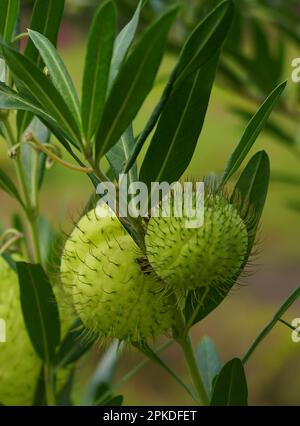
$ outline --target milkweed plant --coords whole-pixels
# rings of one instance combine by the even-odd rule
[[[268,191],[269,177],[269,159],[266,151],[259,151],[245,164],[245,159],[286,87],[285,81],[275,88],[252,117],[220,176],[213,174],[204,177],[203,216],[201,226],[186,227],[187,211],[177,218],[173,207],[167,215],[162,214],[162,199],[157,200],[158,214],[154,215],[147,201],[143,215],[121,215],[118,205],[110,206],[100,202],[99,185],[106,183],[116,194],[120,193],[120,175],[131,183],[138,182],[151,191],[152,182],[172,183],[187,180],[186,171],[195,150],[203,125],[224,41],[230,29],[235,7],[231,0],[224,1],[196,26],[185,42],[159,100],[141,133],[136,136],[133,123],[154,83],[162,60],[169,33],[178,13],[179,6],[169,7],[141,33],[137,33],[143,2],[138,3],[132,19],[117,34],[117,9],[113,0],[102,1],[95,13],[88,33],[81,97],[76,92],[71,76],[55,46],[64,10],[64,0],[35,0],[29,28],[23,34],[19,29],[19,0],[2,0],[0,12],[0,77],[0,133],[7,146],[9,160],[16,170],[12,178],[0,169],[0,188],[15,200],[26,219],[25,224],[15,215],[11,229],[1,229],[0,248],[0,317],[5,323],[5,341],[0,343],[0,400],[2,405],[72,405],[73,374],[79,361],[96,345],[106,348],[106,370],[114,369],[124,347],[133,348],[166,371],[190,396],[191,402],[201,405],[247,405],[248,394],[244,366],[258,345],[300,293],[298,288],[282,306],[269,326],[261,332],[242,359],[237,357],[222,365],[202,362],[201,357],[204,353],[212,360],[216,359],[216,347],[210,339],[204,337],[196,354],[190,335],[191,328],[216,309],[245,273],[255,246],[257,232]],[[87,174],[87,189],[92,195],[70,234],[64,235],[57,230],[55,238],[50,238],[39,205],[46,170],[55,163],[73,173]],[[124,396],[116,394],[117,385],[105,379],[95,387],[95,383],[81,404],[96,405],[122,405]],[[172,343],[180,345],[190,376],[190,383],[185,383],[163,359],[163,350]],[[195,207],[197,195],[193,189],[190,197]],[[157,344],[159,336],[164,336],[163,346]],[[143,203],[139,197],[135,207]]]

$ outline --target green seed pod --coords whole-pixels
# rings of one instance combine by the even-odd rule
[[[0,343],[0,403],[7,405],[32,405],[39,375],[42,367],[42,362],[36,353],[29,338],[23,316],[20,300],[19,284],[17,275],[0,255],[0,318],[4,320],[6,325],[6,342]],[[62,302],[62,297],[60,288],[56,286],[54,290],[58,304],[61,321],[61,328],[62,338],[66,334],[74,319],[70,311],[69,306],[65,306]],[[65,383],[69,373],[69,368],[65,368],[57,370],[56,383],[56,388],[58,392]]]
[[[33,401],[35,388],[40,371],[42,363],[36,354],[28,336],[21,309],[19,290],[19,286],[17,274],[13,271],[2,257],[0,257],[0,318],[6,321],[6,342],[0,343],[0,402],[6,405],[31,405]]]
[[[143,265],[143,254],[115,216],[109,218],[107,206],[101,208],[101,217],[97,215],[96,210],[87,213],[78,223],[65,245],[61,267],[62,281],[67,294],[71,294],[74,307],[86,327],[103,337],[129,341],[140,341],[163,334],[172,326],[173,316],[173,311],[169,304],[168,298],[162,291],[161,283],[154,275],[145,271]]]
[[[172,216],[168,218],[163,217],[151,218],[148,225],[146,237],[147,256],[150,264],[155,271],[166,283],[170,288],[178,290],[185,295],[187,291],[203,287],[208,289],[232,281],[233,277],[238,273],[246,257],[248,245],[248,235],[245,223],[240,216],[236,207],[228,202],[224,196],[210,194],[205,198],[204,217],[204,225],[198,228],[186,228],[186,217],[179,218]]]

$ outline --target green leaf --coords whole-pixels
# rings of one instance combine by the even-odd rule
[[[81,140],[80,131],[71,113],[61,95],[45,75],[38,68],[34,63],[25,56],[5,45],[2,45],[3,54],[8,65],[14,76],[17,80],[17,86],[20,85],[23,91],[25,89],[26,93],[31,95],[36,102],[42,106],[54,120],[58,122],[62,128],[76,140]]]
[[[243,365],[240,359],[235,358],[225,364],[218,376],[215,382],[212,396],[210,405],[215,406],[243,406],[247,405],[248,397],[248,391],[245,373]]]
[[[88,339],[83,339],[82,337],[84,328],[82,323],[78,318],[73,324],[61,343],[59,348],[58,348],[55,360],[55,364],[57,368],[64,368],[70,364],[75,362],[83,356],[92,346],[96,340],[96,337],[92,337]]]
[[[189,75],[177,85],[169,99],[161,116],[154,135],[152,139],[141,168],[140,179],[148,185],[155,181],[159,182],[164,181],[171,183],[178,180],[186,169],[191,160],[199,138],[202,129],[215,76],[216,68],[218,63],[219,55],[218,53],[204,66],[194,73]]]
[[[100,361],[86,388],[86,393],[83,401],[84,405],[92,405],[101,397],[103,389],[105,389],[105,394],[110,390],[112,382],[116,369],[120,353],[120,344],[117,340],[111,344],[111,345],[106,352]]]
[[[123,395],[118,395],[114,397],[110,400],[106,402],[105,401],[105,406],[122,406],[124,399]]]
[[[121,68],[112,88],[107,101],[99,130],[96,136],[96,153],[97,159],[101,157],[118,141],[135,117],[152,87],[163,55],[166,40],[169,29],[174,19],[178,9],[173,7],[157,20],[154,23],[143,35],[133,51],[129,56]]]
[[[229,31],[233,17],[233,5],[232,1],[226,1],[221,4],[199,24],[188,38],[184,46],[174,69],[166,85],[162,95],[158,103],[154,109],[148,121],[137,142],[133,152],[126,166],[125,171],[128,171],[136,160],[142,148],[148,137],[153,130],[171,95],[176,85],[181,85],[182,81],[188,81],[189,75],[193,74],[213,58],[220,49]],[[209,80],[209,76],[205,77]]]
[[[133,41],[138,26],[142,4],[142,0],[140,0],[133,16],[129,23],[124,27],[115,40],[113,53],[110,70],[109,81],[109,87],[110,89],[119,71],[122,64]]]
[[[20,0],[1,0],[0,17],[0,34],[4,41],[9,42],[11,41],[19,12]]]
[[[73,82],[65,65],[54,46],[44,35],[32,30],[28,30],[29,36],[38,50],[44,62],[47,67],[53,83],[65,101],[73,115],[78,127],[81,127],[81,121],[79,100]]]
[[[212,58],[222,45],[227,35],[231,25],[233,17],[234,7],[233,2],[230,0],[221,3],[197,26],[188,39],[183,48],[176,66],[176,73],[175,73],[177,82],[195,71]]]
[[[206,292],[205,288],[199,290],[196,294],[192,292],[188,295],[185,308],[185,315],[187,322],[191,322],[191,325],[195,324],[204,318],[222,302],[237,280],[240,274],[244,268],[252,249],[255,240],[256,232],[263,210],[267,194],[269,182],[270,170],[269,158],[265,152],[261,151],[254,155],[246,166],[237,183],[234,193],[238,191],[242,208],[240,211],[241,216],[248,218],[246,225],[249,231],[248,240],[248,254],[239,272],[234,276],[230,282],[220,283],[213,288]],[[250,210],[250,217],[252,218],[249,222],[249,208]],[[200,299],[202,304],[197,303]],[[223,290],[220,292],[220,287]]]
[[[21,95],[2,83],[0,83],[0,109],[12,109],[24,111],[28,111],[36,115],[41,119],[43,123],[45,122],[51,131],[54,133],[58,140],[62,142],[66,149],[70,152],[70,148],[65,140],[65,138],[69,140],[77,149],[79,147],[76,143],[56,121],[46,112],[41,107],[36,101],[32,101],[32,99],[28,99],[25,95]]]
[[[42,267],[37,264],[30,264],[23,262],[17,262],[17,270],[19,278],[20,290],[20,297],[24,319],[30,339],[35,350],[42,360],[48,363],[52,362],[54,358],[56,348],[60,341],[60,324],[58,308],[56,302],[55,296],[50,283]]]
[[[297,141],[294,134],[290,134],[289,132],[282,128],[281,123],[277,124],[276,121],[269,118],[268,122],[265,125],[264,131],[272,136],[277,138],[281,143],[288,147],[292,149],[296,147]],[[251,112],[245,110],[240,108],[232,108],[231,110],[242,118],[246,121],[250,121],[252,117]]]
[[[23,206],[23,202],[21,198],[17,189],[11,179],[0,169],[0,188],[15,199]]]
[[[286,82],[283,82],[275,88],[256,113],[249,122],[239,143],[231,156],[225,169],[224,174],[222,179],[222,183],[225,184],[229,179],[238,169],[251,149],[259,134],[265,125],[268,118],[286,86]]]
[[[260,151],[252,157],[242,173],[236,184],[235,189],[239,192],[241,199],[241,206],[245,206],[245,211],[242,207],[241,214],[247,216],[248,210],[249,208],[255,212],[255,219],[250,223],[246,221],[246,226],[248,227],[249,237],[249,251],[251,251],[255,237],[255,232],[258,226],[264,207],[267,195],[270,177],[270,164],[268,156],[265,151]]]
[[[111,149],[106,155],[114,175],[114,177],[117,181],[119,179],[119,175],[123,172],[125,164],[126,164],[134,147],[135,141],[132,126],[130,126],[122,136],[119,142],[111,148]],[[131,169],[128,174],[128,181],[129,183],[137,181],[138,179],[137,165],[135,164]]]
[[[64,10],[65,0],[35,0],[35,3],[29,28],[42,34],[55,45],[56,45],[59,30]],[[29,39],[26,46],[25,51],[25,55],[38,65],[40,67],[42,67],[42,59],[40,55],[33,42]]]
[[[221,363],[219,353],[217,348],[213,340],[209,336],[204,336],[201,341],[197,349],[197,363],[207,394],[211,396],[213,380],[218,373],[220,372],[221,368]]]
[[[114,41],[116,32],[116,12],[114,3],[111,1],[107,1],[101,4],[94,17],[92,25],[89,34],[86,56],[85,66],[82,90],[82,118],[84,133],[87,140],[89,142],[99,126],[103,112],[106,98],[109,78],[110,66],[113,50]]]
[[[35,0],[34,7],[29,28],[42,34],[50,40],[52,44],[56,45],[58,33],[64,10],[65,0]],[[25,50],[25,55],[33,61],[39,68],[43,68],[43,61],[38,51],[32,41],[29,38]],[[17,116],[17,124],[19,135],[20,136],[29,124],[32,118],[32,114],[25,113],[20,111]]]

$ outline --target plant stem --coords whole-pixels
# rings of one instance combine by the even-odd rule
[[[38,223],[37,218],[32,218],[34,219],[30,220],[30,224],[32,239],[34,255],[34,258],[36,262],[41,264],[42,262],[41,249],[40,245],[39,236]]]
[[[49,406],[55,406],[56,404],[54,389],[54,377],[52,369],[48,362],[45,362],[44,367],[45,385],[47,404]]]
[[[270,332],[281,318],[282,316],[290,307],[300,295],[300,287],[296,288],[292,293],[281,306],[274,316],[272,320],[265,326],[247,351],[242,360],[244,364],[247,362],[257,347],[262,341]]]
[[[203,384],[197,364],[195,355],[190,334],[188,334],[182,338],[178,338],[177,341],[181,347],[183,351],[190,375],[198,395],[198,397],[202,405],[209,405],[209,400],[206,391]]]
[[[38,225],[37,221],[38,217],[38,211],[37,206],[33,205],[28,189],[21,160],[20,155],[17,155],[16,162],[16,169],[18,177],[20,187],[23,194],[24,199],[25,211],[30,227],[32,239],[33,251],[34,251],[33,260],[38,263],[41,263],[41,252],[38,235]],[[16,140],[14,136],[13,131],[7,117],[3,122],[4,127],[6,131],[6,135],[10,146],[16,145]],[[36,163],[34,167],[39,167]]]

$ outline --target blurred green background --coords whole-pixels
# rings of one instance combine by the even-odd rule
[[[255,253],[249,268],[250,275],[245,277],[220,307],[193,329],[193,336],[196,344],[203,335],[210,335],[216,342],[220,350],[223,363],[235,356],[241,356],[261,329],[271,318],[279,306],[293,288],[300,284],[300,212],[294,207],[300,204],[300,152],[298,136],[299,111],[298,104],[299,86],[290,80],[292,58],[300,56],[300,43],[297,34],[289,34],[284,30],[286,19],[294,19],[296,2],[265,1],[259,2],[252,1],[251,15],[242,16],[243,34],[243,44],[241,48],[238,33],[232,45],[224,47],[224,56],[213,92],[205,124],[197,150],[186,175],[199,179],[210,172],[221,173],[226,161],[242,134],[246,122],[235,111],[254,112],[258,104],[267,94],[267,85],[272,85],[272,80],[289,80],[285,101],[288,107],[285,113],[279,110],[272,117],[273,122],[290,137],[289,143],[270,129],[263,132],[249,156],[259,149],[265,149],[271,158],[272,180]],[[250,404],[300,404],[300,395],[298,391],[300,380],[300,344],[292,343],[290,329],[279,323],[248,362],[246,369],[249,380]],[[42,198],[42,211],[54,228],[69,231],[72,226],[72,219],[78,216],[92,190],[89,180],[84,176],[56,166],[47,172]],[[64,21],[60,34],[59,49],[72,75],[79,92],[83,70],[86,38],[93,7],[101,2],[79,0],[68,2]],[[169,405],[190,404],[189,400],[172,380],[155,365],[149,363],[142,371],[119,390],[125,394],[125,405],[171,404]],[[155,86],[135,122],[135,134],[139,133],[160,96],[166,77],[174,64],[178,47],[182,44],[187,33],[217,1],[185,1],[180,17],[171,34],[168,50]],[[278,75],[266,79],[262,74],[265,70],[259,57],[254,56],[250,25],[257,21],[272,46],[271,52],[275,53],[279,36],[284,48],[284,54]],[[103,352],[99,347],[80,367],[77,386],[78,393]],[[4,225],[9,225],[11,216],[18,207],[2,191],[0,195],[1,221]],[[143,358],[134,350],[125,349],[117,373],[119,377]],[[165,358],[188,380],[187,374],[179,350],[173,346],[165,352]],[[167,4],[173,1],[149,1],[144,11],[141,28]],[[118,0],[121,28],[132,13],[137,1]],[[0,167],[12,174],[12,163],[8,158],[5,142],[1,141]],[[32,5],[30,1],[24,1],[22,26],[26,28]],[[300,300],[284,317],[288,321],[300,316]],[[249,61],[234,58],[236,53],[242,52]],[[229,75],[226,68],[230,62],[231,70],[240,80]],[[266,48],[262,37],[256,47]],[[290,184],[285,184],[286,176],[290,177]],[[265,60],[266,52],[262,52],[261,61]],[[260,84],[265,79],[266,85]]]

